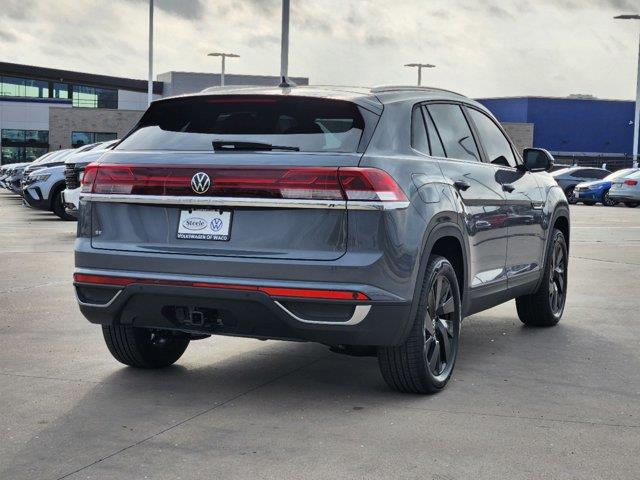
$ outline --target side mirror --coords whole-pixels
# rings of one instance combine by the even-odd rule
[[[554,165],[554,158],[547,150],[538,148],[525,148],[523,154],[524,166],[526,170],[533,172],[551,171]]]

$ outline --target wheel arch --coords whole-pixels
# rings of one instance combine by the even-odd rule
[[[64,180],[59,180],[50,187],[49,191],[48,202],[48,206],[49,210],[53,210],[54,200],[56,196],[60,191],[64,190],[66,185]]]
[[[414,289],[410,314],[410,319],[401,338],[403,342],[409,333],[418,307],[418,299],[429,258],[434,253],[445,257],[452,263],[458,279],[462,304],[463,318],[467,309],[467,303],[469,299],[468,290],[468,260],[468,252],[464,234],[460,226],[452,220],[443,221],[443,217],[435,217],[431,222],[424,237]]]

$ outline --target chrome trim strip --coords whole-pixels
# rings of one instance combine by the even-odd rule
[[[362,322],[368,314],[371,308],[371,305],[356,305],[353,314],[350,319],[344,322],[317,321],[304,319],[294,314],[278,301],[274,301],[274,303],[290,316],[300,322],[308,324],[325,325],[340,325],[351,326],[356,325]]]
[[[97,304],[85,302],[81,301],[79,297],[76,289],[74,288],[75,293],[78,304],[81,306],[97,308],[107,308],[111,306],[119,296],[122,293],[123,289],[119,290],[112,298],[110,301],[105,304]],[[89,285],[91,284],[87,284],[85,285]],[[80,283],[82,282],[77,282]]]
[[[346,208],[349,210],[363,210],[376,211],[399,210],[405,209],[409,207],[410,203],[409,201],[385,202],[363,201],[354,201],[350,200],[346,202]]]
[[[80,200],[95,202],[141,204],[191,206],[236,207],[285,208],[328,209],[382,211],[387,210],[406,209],[411,202],[386,202],[364,201],[322,200],[280,199],[233,197],[168,196],[150,195],[98,194],[93,193],[80,193]]]

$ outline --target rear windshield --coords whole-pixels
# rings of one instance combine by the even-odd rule
[[[186,98],[157,102],[151,106],[133,132],[117,146],[116,150],[158,150],[213,151],[213,142],[243,142],[295,148],[307,152],[356,152],[365,132],[375,127],[377,116],[351,102],[304,97],[254,96],[243,95],[229,96],[215,95]]]

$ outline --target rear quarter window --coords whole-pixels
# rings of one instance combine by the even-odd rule
[[[154,103],[147,111],[133,132],[117,146],[115,150],[161,150],[212,151],[212,142],[247,142],[292,147],[307,152],[357,152],[365,131],[368,135],[375,127],[379,117],[349,101],[304,97],[260,96],[237,95],[233,96],[212,95],[173,99]]]

